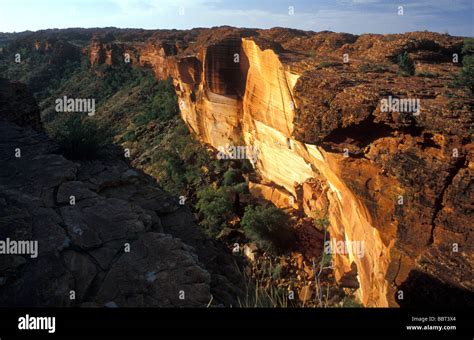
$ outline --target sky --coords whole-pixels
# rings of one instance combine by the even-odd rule
[[[327,30],[357,34],[368,33],[397,33],[426,30],[464,36],[473,36],[474,0],[0,0],[0,32],[16,32],[54,28],[83,27],[108,27],[156,29],[188,29],[196,27],[209,27],[225,25],[256,28],[285,27],[316,31]],[[399,6],[403,6],[403,15],[399,15]]]

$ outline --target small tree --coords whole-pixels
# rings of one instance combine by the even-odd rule
[[[224,174],[224,175],[222,183],[223,186],[232,186],[240,183],[245,182],[245,180],[242,175],[242,173],[240,170],[236,169],[229,168]]]
[[[72,159],[93,159],[99,156],[102,148],[111,141],[112,132],[106,127],[100,125],[90,117],[84,117],[79,114],[73,113],[63,118],[59,118],[53,123],[49,129],[50,136],[59,144],[61,153],[67,158]]]
[[[468,94],[474,93],[474,38],[469,38],[464,41],[463,50],[462,48],[463,60],[462,58],[463,67],[461,71],[454,79],[451,86],[458,87],[463,87],[467,90]]]
[[[399,74],[404,76],[413,75],[415,74],[415,66],[412,60],[411,60],[407,51],[403,52],[405,53],[399,55],[398,58]]]
[[[215,237],[225,226],[227,221],[231,219],[233,215],[233,207],[232,192],[226,188],[222,188],[216,189],[212,187],[207,187],[197,193],[198,202],[197,202],[196,207],[202,219],[200,223],[209,235]]]
[[[260,248],[266,251],[274,253],[282,252],[288,249],[294,240],[294,235],[288,225],[288,216],[281,210],[275,207],[266,208],[249,206],[246,209],[242,219],[241,224],[247,237],[251,240],[257,243]]]

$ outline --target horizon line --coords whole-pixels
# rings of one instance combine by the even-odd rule
[[[217,26],[212,26],[208,27],[202,26],[198,26],[191,28],[146,28],[128,27],[106,26],[82,27],[78,26],[74,27],[56,28],[58,27],[45,28],[34,30],[12,31],[0,31],[0,34],[10,34],[41,33],[47,31],[76,30],[74,29],[87,30],[104,30],[108,29],[125,30],[156,31],[189,31],[201,29],[215,29],[228,27],[229,28],[241,29],[262,30],[262,31],[276,29],[284,29],[316,34],[325,32],[329,33],[346,34],[350,34],[355,36],[370,35],[379,35],[383,36],[392,35],[401,35],[409,33],[433,33],[441,35],[447,35],[452,37],[465,38],[474,38],[474,35],[452,35],[447,32],[431,31],[427,29],[425,30],[417,30],[394,33],[385,33],[365,32],[360,34],[343,31],[322,30],[318,31],[312,30],[307,30],[296,28],[280,26],[275,26],[268,28],[224,25],[219,25]]]

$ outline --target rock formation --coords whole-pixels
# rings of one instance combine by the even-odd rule
[[[93,31],[94,39],[86,50],[91,65],[120,63],[125,53],[131,54],[131,64],[150,67],[160,79],[173,77],[182,117],[192,131],[205,143],[217,148],[229,143],[237,145],[245,144],[259,149],[258,160],[254,165],[262,179],[261,183],[253,183],[251,189],[279,206],[299,209],[310,217],[318,210],[329,215],[331,239],[346,242],[347,253],[333,255],[337,280],[356,276],[360,301],[367,306],[400,306],[430,302],[435,293],[439,303],[459,303],[474,304],[472,272],[474,260],[472,179],[473,161],[472,127],[473,123],[473,99],[462,94],[460,89],[449,89],[450,74],[459,72],[459,64],[453,63],[453,54],[460,54],[463,38],[427,32],[416,32],[392,35],[356,35],[327,32],[316,33],[281,28],[258,30],[222,27],[184,31],[156,31],[121,33],[119,44],[106,31]],[[397,73],[396,57],[405,50],[415,62],[417,71],[430,76],[401,77]],[[390,98],[419,100],[420,108],[411,112],[383,109],[382,101]],[[352,242],[363,242],[365,255],[359,256]],[[99,235],[92,235],[88,240],[93,248],[101,240]],[[134,232],[135,220],[144,221],[134,217],[128,230]],[[40,195],[50,195],[52,185]],[[121,273],[112,270],[111,277],[119,277]],[[84,222],[89,222],[85,205]],[[77,175],[71,175],[70,181],[77,181]],[[131,208],[135,216],[143,216]],[[128,260],[119,262],[126,267]]]
[[[441,290],[446,286],[464,292],[463,298],[472,303],[473,226],[472,185],[472,99],[460,95],[456,101],[449,100],[444,85],[449,79],[448,72],[457,72],[451,56],[460,51],[463,39],[426,32],[417,32],[398,35],[354,35],[325,32],[316,33],[282,29],[262,30],[242,30],[223,27],[200,32],[190,40],[179,36],[180,50],[169,43],[170,33],[159,33],[143,47],[137,49],[139,64],[152,67],[158,78],[173,77],[180,102],[181,115],[190,128],[204,142],[217,148],[228,143],[253,145],[259,150],[256,168],[263,179],[259,191],[266,187],[266,198],[276,197],[275,203],[288,206],[296,204],[310,216],[317,210],[328,211],[331,238],[345,242],[349,254],[336,254],[334,258],[336,278],[340,279],[355,266],[360,287],[358,296],[366,306],[394,306],[406,304],[420,294],[414,276],[437,280],[426,289]],[[437,77],[401,77],[396,74],[396,57],[407,50],[419,69],[438,73]],[[380,102],[389,97],[414,98],[421,102],[418,112],[384,112]],[[363,241],[365,251],[362,258],[349,244]],[[366,63],[381,67],[374,70],[362,71]],[[401,289],[405,298],[397,298]]]
[[[0,117],[24,127],[30,127],[37,131],[41,130],[42,126],[40,118],[40,111],[33,96],[28,92],[26,87],[24,84],[17,82],[11,82],[4,78],[0,78],[0,87],[2,90],[0,93]]]
[[[37,257],[26,254],[3,254],[0,258],[0,306],[38,306],[179,307],[205,307],[213,299],[213,304],[235,304],[240,293],[238,285],[233,285],[230,281],[238,282],[231,256],[200,233],[188,208],[179,205],[176,199],[162,190],[150,176],[130,167],[112,148],[106,158],[88,161],[73,162],[58,154],[58,146],[46,137],[39,123],[39,111],[34,100],[23,85],[1,80],[1,101],[11,105],[2,107],[0,121],[0,241],[38,241]]]

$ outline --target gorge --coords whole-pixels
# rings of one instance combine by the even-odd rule
[[[172,78],[183,120],[200,141],[218,150],[230,145],[252,148],[259,151],[254,166],[261,179],[258,183],[249,183],[251,193],[271,201],[280,208],[292,209],[310,217],[321,210],[329,217],[331,241],[347,244],[347,251],[334,253],[333,260],[336,281],[355,269],[359,287],[357,296],[364,306],[381,307],[409,305],[425,294],[419,287],[444,296],[454,290],[469,304],[473,304],[474,231],[472,178],[474,145],[472,141],[473,98],[444,85],[452,72],[458,72],[459,65],[452,62],[453,55],[461,53],[463,38],[427,32],[419,32],[391,35],[356,35],[328,32],[309,32],[279,28],[260,30],[220,27],[187,31],[121,32],[98,31],[92,34],[90,43],[79,52],[88,58],[91,67],[104,64],[114,65],[129,61],[131,65],[151,68],[158,80]],[[396,73],[396,57],[407,50],[419,71],[437,73],[438,77],[401,77]],[[392,98],[416,98],[419,110],[417,114],[382,109],[382,102]],[[39,36],[34,43],[38,50],[47,50],[51,45]],[[63,50],[74,49],[67,42]]]
[[[188,50],[180,51],[169,42],[148,44],[143,51],[135,51],[139,64],[151,66],[159,78],[172,77],[179,97],[182,117],[199,139],[217,149],[227,143],[237,143],[241,140],[259,150],[256,168],[265,181],[257,188],[268,198],[275,188],[299,209],[310,215],[316,210],[328,209],[331,238],[348,242],[363,241],[366,255],[361,259],[352,249],[347,256],[335,256],[336,279],[351,270],[351,262],[356,264],[360,286],[359,297],[365,306],[394,306],[396,288],[409,284],[411,271],[418,270],[438,276],[460,288],[472,291],[472,237],[471,182],[472,176],[472,145],[469,130],[472,125],[472,111],[464,103],[454,110],[443,96],[438,84],[421,79],[403,79],[391,74],[364,80],[347,65],[339,65],[336,70],[315,70],[300,51],[290,52],[290,47],[312,43],[316,49],[325,49],[325,54],[341,60],[343,52],[348,53],[354,65],[357,59],[384,63],[404,48],[416,55],[420,65],[451,67],[450,56],[460,48],[460,40],[429,33],[415,33],[398,36],[384,43],[384,37],[367,35],[359,37],[324,33],[314,34],[281,30],[253,32],[223,28],[215,30],[196,44],[192,55]],[[420,118],[396,113],[385,114],[378,103],[390,93],[401,97],[407,94],[422,101]],[[464,250],[457,254],[451,251],[454,243],[460,244]],[[458,157],[451,157],[454,148],[460,152]],[[398,203],[398,196],[404,197],[403,205]],[[283,40],[286,34],[293,35],[288,41]],[[99,53],[92,49],[91,58]]]

